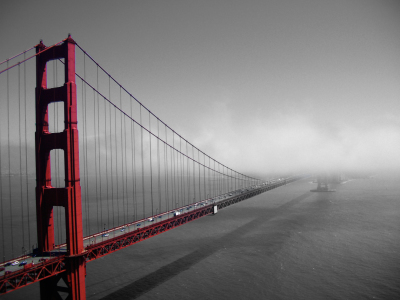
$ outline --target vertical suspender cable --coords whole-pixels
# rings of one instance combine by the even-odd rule
[[[142,111],[142,105],[140,105],[140,115],[141,133],[141,153],[142,165],[141,163],[142,171],[142,196],[143,208],[142,206],[143,214],[143,220],[145,217],[145,194],[144,175],[144,159],[143,140],[143,136]]]
[[[226,181],[225,170],[225,166],[221,164],[222,168],[221,180],[222,188],[222,193],[225,194],[227,190],[226,189]]]
[[[135,156],[136,149],[135,130],[135,123],[131,121],[131,132],[132,136],[131,139],[132,159],[132,168],[133,186],[133,196],[134,216],[134,220],[138,219],[137,218],[137,208],[136,189],[136,154]],[[133,112],[132,101],[131,102],[131,116],[133,116]]]
[[[216,196],[216,192],[215,185],[216,184],[215,179],[216,181],[215,175],[216,171],[215,173],[215,161],[213,158],[214,163],[213,174],[214,175],[213,178],[214,176],[213,181],[213,191],[214,197]]]
[[[115,215],[114,212],[114,188],[113,169],[113,155],[112,136],[112,125],[111,127],[112,121],[112,109],[113,107],[111,105],[111,93],[110,76],[108,77],[109,81],[109,94],[110,108],[109,112],[110,122],[109,130],[110,140],[110,154],[111,160],[110,164],[111,168],[110,176],[111,182],[111,195],[112,215],[112,222],[114,228]],[[110,222],[107,224],[110,225]]]
[[[180,182],[180,197],[182,198],[182,202],[188,204],[190,203],[187,201],[185,201],[184,192],[183,180],[184,168],[184,157],[182,153],[182,145],[181,147],[182,141],[182,137],[180,136],[179,135],[180,139],[180,151],[179,156],[180,166],[179,170]]]
[[[83,162],[83,178],[85,178],[85,183],[87,182],[86,169],[86,143],[85,141],[86,137],[85,130],[86,126],[85,121],[86,121],[85,114],[86,112],[84,100],[84,83],[82,78],[81,81],[81,105],[82,105],[81,109],[82,113],[83,129],[82,133],[83,135],[82,140],[83,138],[82,148],[83,158],[82,156]],[[88,227],[89,221],[88,217],[87,200],[87,194],[86,183],[83,188],[83,193],[82,193],[84,204],[85,209],[84,214],[85,212],[86,226],[86,235],[90,234],[89,233]],[[84,56],[84,74],[83,78],[85,79],[86,75],[85,64],[85,54],[83,54]],[[77,93],[78,95],[78,90]]]
[[[212,187],[210,182],[211,178],[210,174],[211,168],[211,160],[209,156],[208,155],[209,160],[208,169],[208,188],[209,194],[212,198],[213,197],[212,192]]]
[[[96,127],[96,103],[95,96],[96,98],[95,91],[93,88],[93,101],[94,107],[93,112],[94,132],[94,137],[95,137],[94,141],[95,153],[94,157],[95,163],[95,196],[97,212],[97,218],[96,216],[97,221],[97,225],[98,231],[100,230],[101,226],[101,224],[99,218],[99,213],[100,215],[99,209],[98,192],[97,175],[98,171],[97,170],[97,146]]]
[[[200,158],[200,152],[198,148],[198,163],[199,179],[199,200],[203,199],[201,197],[201,172],[200,167],[201,169]]]
[[[135,122],[131,121],[131,148],[130,146],[132,156],[131,159],[131,172],[132,180],[134,180],[134,161],[133,156],[134,152],[133,147],[133,129],[134,123]],[[132,100],[131,95],[129,99],[130,107],[130,115],[132,119],[133,117]],[[134,190],[135,188],[133,182],[132,183],[132,192],[133,202],[132,204],[134,209],[134,205],[135,197],[133,196],[134,194]],[[128,221],[129,219],[129,214],[128,216]],[[135,213],[135,210],[134,211]],[[133,218],[134,220],[134,217]]]
[[[183,199],[181,199],[180,179],[180,160],[178,148],[178,144],[177,143],[175,151],[176,155],[176,179],[177,189],[176,196],[181,207],[182,205],[183,207],[184,203]],[[178,137],[179,137],[178,133],[177,136]]]
[[[134,122],[131,121],[131,132],[130,130],[131,138],[131,145],[130,147],[132,156],[131,159],[131,172],[132,180],[134,180],[134,176],[133,174],[134,170],[133,159],[133,126]],[[129,100],[130,108],[130,114],[131,118],[133,118],[132,107],[132,100],[130,96]],[[132,181],[132,191],[133,202],[132,204],[134,209],[134,196],[133,198],[134,192],[134,186]],[[129,219],[129,213],[128,215],[128,221]]]
[[[86,144],[85,140],[86,136],[85,131],[86,124],[85,123],[86,119],[85,116],[86,108],[85,110],[84,93],[84,83],[82,78],[78,78],[81,79],[80,85],[76,81],[77,87],[76,93],[77,95],[77,100],[78,101],[78,94],[81,93],[80,98],[81,96],[80,102],[81,106],[78,110],[82,112],[81,137],[82,142],[79,144],[79,148],[80,158],[82,158],[81,162],[82,166],[81,170],[81,179],[82,191],[81,189],[82,197],[82,219],[85,224],[82,222],[83,236],[88,235],[90,231],[88,230],[89,220],[87,217],[88,215],[88,210],[87,203],[88,205],[87,197],[87,193],[86,184],[87,180],[86,171]],[[80,103],[77,102],[77,106]]]
[[[158,136],[157,143],[157,153],[158,171],[158,188],[159,206],[159,211],[157,212],[161,213],[161,177],[160,179],[161,167],[160,153],[159,144],[160,139],[159,126],[159,121],[157,118],[157,138]]]
[[[222,188],[224,195],[228,190],[228,177],[225,173],[226,168],[223,164],[222,166]]]
[[[232,169],[230,169],[231,173],[230,178],[230,190],[234,190],[233,178],[233,174]]]
[[[99,200],[96,201],[100,201],[100,214],[101,224],[103,224],[103,220],[102,195],[102,186],[101,165],[101,154],[100,149],[101,151],[100,124],[100,107],[99,94],[97,91],[99,91],[99,77],[97,72],[97,89],[96,94],[97,108],[97,128],[98,156],[98,162],[99,190]],[[98,67],[97,70],[98,72]],[[96,176],[97,178],[97,173]]]
[[[168,183],[169,185],[168,178],[168,147],[167,134],[167,128],[165,124],[165,136],[164,151],[165,169],[165,177],[166,197],[167,211],[169,211],[169,192]]]
[[[87,126],[88,128],[87,119],[87,112],[86,89],[86,84],[85,84],[82,79],[82,95],[83,117],[83,124],[84,128],[83,129],[84,143],[83,148],[84,153],[83,160],[85,183],[85,195],[86,217],[86,224],[87,234],[89,235],[91,234],[90,227],[90,208],[88,196],[89,189],[88,162],[88,154],[87,131]],[[84,55],[84,61],[85,59],[85,53]],[[84,75],[85,73],[86,74],[85,70],[84,71]],[[84,76],[85,79],[85,75]]]
[[[110,202],[109,196],[109,192],[108,173],[109,175],[108,168],[108,149],[107,130],[107,101],[104,101],[104,123],[105,143],[105,148],[106,154],[105,152],[106,160],[106,172],[105,176],[106,180],[106,197],[107,217],[107,224],[110,224],[110,213],[109,200]],[[108,109],[111,110],[111,109],[112,108]]]
[[[119,191],[118,168],[118,153],[117,134],[117,110],[115,106],[114,111],[114,128],[115,146],[115,155],[116,155],[115,159],[116,163],[115,162],[116,168],[116,193],[117,211],[117,223],[119,226],[119,212],[120,214],[119,205]],[[115,224],[113,224],[113,229],[115,226]]]
[[[11,169],[10,148],[10,122],[9,93],[9,73],[7,70],[7,113],[8,127],[7,125],[8,131],[8,167],[9,175],[8,173],[9,189],[9,197],[10,209],[9,207],[10,213],[11,234],[11,247],[12,257],[14,257],[14,248],[13,235],[14,237],[13,228],[12,205],[12,201],[11,196],[12,198],[11,185]],[[9,62],[7,60],[7,67],[8,69],[8,64]]]
[[[21,219],[22,231],[22,235],[23,249],[25,249],[25,234],[24,215],[23,194],[22,172],[22,158],[21,131],[21,99],[20,92],[21,88],[20,79],[20,65],[18,65],[18,98],[19,102],[18,113],[18,118],[19,138],[19,149],[20,169],[19,175],[20,179],[20,194],[22,221]]]
[[[223,164],[223,187],[224,193],[227,193],[228,191],[228,174],[225,174],[225,171],[227,171],[227,169]]]
[[[230,191],[229,186],[229,179],[230,181],[229,172],[229,168],[225,166],[224,167],[225,184],[225,190],[227,194]]]
[[[189,154],[188,147],[188,143],[186,140],[186,146],[187,162],[187,178],[188,192],[187,197],[189,202],[190,201],[191,203],[190,198],[190,190],[191,192],[190,186],[191,182],[190,177],[190,165]]]
[[[185,167],[184,169],[185,163],[185,157],[182,153],[181,145],[182,143],[182,137],[180,137],[180,149],[181,155],[180,153],[181,161],[181,171],[180,169],[181,177],[181,196],[184,202],[185,202],[188,204],[190,203],[189,200],[188,198],[186,202],[185,200],[185,186],[184,181]]]
[[[153,205],[153,188],[152,171],[152,155],[151,138],[152,140],[151,131],[151,121],[150,116],[151,118],[150,110],[149,112],[149,140],[150,164],[150,185],[151,203],[151,215],[154,216]]]
[[[31,228],[30,223],[30,213],[29,204],[30,204],[29,200],[29,196],[28,175],[28,158],[27,137],[27,117],[26,113],[27,109],[26,102],[26,63],[24,63],[24,104],[25,110],[24,108],[25,118],[25,163],[26,187],[26,191],[27,197],[26,195],[27,207],[27,211],[28,231],[28,246],[32,245],[31,244],[31,240],[30,229]],[[24,61],[25,59],[25,52],[24,54]],[[0,189],[0,194],[1,192],[1,187]],[[1,170],[1,166],[0,164],[0,168]],[[0,180],[0,184],[1,186],[1,182]]]
[[[220,197],[221,193],[222,195],[221,190],[221,182],[220,165],[218,161],[217,162],[217,167],[216,171],[217,181],[217,193]]]
[[[124,114],[122,117],[123,118],[124,130],[124,138],[123,140],[125,144],[125,148],[124,165],[126,165],[125,172],[125,180],[124,193],[124,197],[126,205],[125,215],[124,219],[124,223],[125,225],[128,221],[129,213],[129,208],[127,196],[128,192],[128,178],[127,174],[128,170],[127,159],[127,142],[126,123],[126,118]]]
[[[173,161],[173,147],[170,147],[170,151],[171,157],[170,162],[171,160],[171,175],[170,179],[171,187],[171,207],[177,208],[176,206],[176,202],[174,196],[174,181],[173,172],[174,168]]]
[[[176,192],[176,199],[177,197],[179,204],[180,202],[180,206],[182,206],[185,204],[181,194],[181,186],[180,171],[181,173],[180,167],[181,169],[180,160],[180,154],[178,148],[178,142],[177,140],[176,150],[175,148],[176,158],[176,185],[177,183]],[[180,138],[178,134],[175,135],[177,136],[175,137]]]
[[[180,154],[180,161],[181,169],[180,167],[181,189],[181,195],[183,202],[189,204],[188,198],[186,202],[185,199],[185,195],[184,178],[184,155],[182,154]],[[182,137],[180,137],[180,153],[182,153]]]
[[[121,137],[120,135],[121,143],[121,165],[122,169],[121,171],[122,177],[121,175],[122,187],[122,202],[123,220],[123,224],[126,224],[125,220],[126,210],[124,214],[125,200],[125,188],[124,177],[124,158],[123,135],[123,123],[124,115],[121,115],[120,120],[121,118]],[[120,85],[120,108],[122,111],[122,90]],[[120,225],[120,223],[117,224]]]
[[[192,152],[193,168],[193,189],[194,195],[193,193],[194,199],[194,203],[196,200],[196,188],[195,173],[195,167],[194,152],[194,146],[192,146]]]
[[[207,198],[206,185],[206,174],[205,176],[206,170],[206,159],[204,153],[203,155],[203,159],[204,165],[203,170],[203,174],[204,190],[204,198],[207,199],[208,197]]]
[[[172,179],[172,197],[175,205],[176,207],[176,203],[178,203],[178,206],[175,208],[179,207],[179,203],[176,198],[175,178],[175,143],[174,145],[175,140],[174,131],[172,131],[172,137],[173,141],[172,142],[171,157],[173,174]]]

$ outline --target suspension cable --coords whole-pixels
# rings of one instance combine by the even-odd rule
[[[90,208],[88,196],[88,183],[89,179],[88,172],[88,154],[87,131],[87,111],[86,90],[86,86],[83,81],[81,81],[82,97],[83,121],[84,126],[83,135],[83,153],[85,154],[83,157],[83,165],[84,177],[86,178],[85,183],[85,191],[84,195],[86,210],[86,227],[87,235],[91,235],[90,226],[90,218],[89,220],[90,212],[89,214]],[[84,78],[86,78],[85,56],[84,54]]]
[[[27,137],[27,116],[26,111],[27,113],[26,98],[27,100],[26,93],[26,64],[24,64],[24,104],[25,110],[24,108],[25,118],[25,168],[26,174],[25,172],[26,178],[26,190],[27,198],[26,196],[27,206],[27,211],[28,231],[28,246],[30,247],[31,243],[30,226],[30,221],[29,196],[28,175],[28,158]],[[25,51],[24,54],[24,58],[25,60],[26,53]],[[1,165],[0,168],[1,170]],[[1,181],[0,184],[1,186]]]
[[[128,115],[113,103],[110,99],[106,97],[97,90],[91,84],[86,81],[84,81],[86,84],[102,97],[103,97],[105,101],[109,102],[114,108],[115,109],[119,111],[126,117],[141,127],[141,130],[144,130],[154,137],[158,139],[158,137],[153,133],[146,128],[141,124],[143,122],[138,122]],[[198,149],[193,145],[185,139],[176,133],[175,131],[171,130],[172,134],[178,136],[188,143],[191,146],[196,149]],[[168,144],[169,148],[170,147],[181,154],[186,156],[188,155],[186,155],[182,153],[172,145]],[[196,161],[194,158],[187,156],[189,157],[188,158],[196,163],[201,163]],[[168,128],[170,128],[168,126],[156,117],[156,118]],[[199,149],[200,152],[208,157],[210,157],[209,156],[200,150]],[[79,78],[83,80],[83,79],[80,75],[76,74]],[[216,162],[222,166],[224,166],[224,165],[218,162]],[[164,144],[166,142],[162,140],[161,140]],[[139,106],[141,107],[139,108],[143,107],[145,106]]]
[[[145,193],[144,174],[144,159],[143,140],[143,126],[141,126],[141,153],[142,165],[141,163],[142,169],[142,192],[143,208],[142,206],[143,212],[143,220],[145,217]],[[142,123],[142,112],[141,110],[142,106],[140,106],[140,126]]]
[[[8,166],[9,174],[8,178],[9,184],[9,193],[10,213],[11,234],[11,243],[12,257],[14,257],[14,248],[13,235],[14,237],[13,230],[13,225],[12,208],[11,203],[12,205],[12,198],[11,200],[12,195],[11,182],[11,169],[10,148],[10,122],[9,93],[9,72],[7,72],[7,117],[8,123],[7,121],[8,127],[7,125],[8,131]],[[7,68],[8,66],[8,61],[7,63]]]
[[[151,206],[152,210],[151,215],[154,216],[153,205],[153,178],[152,161],[152,157],[151,134],[149,134],[149,140],[150,148],[149,146],[150,158],[150,188],[151,202]],[[149,132],[151,132],[151,127],[150,112],[149,115]]]
[[[109,175],[108,168],[108,150],[107,131],[107,111],[106,107],[107,103],[105,103],[104,112],[104,116],[105,120],[104,125],[105,125],[104,130],[105,134],[105,138],[106,158],[106,175],[105,173],[106,181],[106,196],[107,216],[107,224],[110,224],[110,212],[109,203],[110,201],[109,196],[109,192],[108,173]],[[111,182],[112,180],[112,172],[111,174]],[[110,147],[112,147],[111,145],[111,141],[110,143]],[[111,129],[111,124],[110,126]],[[111,119],[110,122],[111,123]]]
[[[158,171],[158,189],[159,207],[159,213],[161,213],[161,181],[160,177],[161,173],[160,167],[161,163],[160,158],[159,139],[157,139],[157,153]],[[157,135],[159,138],[159,122],[157,119]]]
[[[195,148],[205,155],[209,156],[208,155],[196,147],[176,132],[164,122],[160,119],[136,98],[128,91],[114,78],[103,68],[78,44],[76,42],[76,46],[90,58],[93,62],[119,86],[133,99],[142,107],[145,109],[152,115],[162,123],[175,134],[184,140],[188,142],[191,146]],[[220,164],[224,167],[226,165]],[[78,74],[75,75],[79,76]]]
[[[132,156],[132,178],[134,182],[133,187],[133,200],[134,214],[133,219],[136,220],[136,213],[137,209],[136,200],[136,167],[135,162],[136,164],[135,157],[135,149],[136,145],[135,138],[135,134],[134,130],[135,124],[134,122],[131,122],[131,149],[133,149]],[[134,101],[130,101],[131,116],[132,114],[133,116],[133,107],[132,102]]]
[[[166,193],[167,211],[169,211],[169,185],[168,178],[169,180],[168,173],[168,152],[167,143],[168,141],[167,128],[164,123],[165,131],[165,135],[166,143],[164,143],[164,151],[165,169],[165,179]]]
[[[103,215],[102,186],[101,165],[100,149],[101,151],[100,124],[100,110],[99,95],[100,94],[96,93],[97,108],[97,133],[95,142],[95,144],[97,140],[98,146],[98,166],[99,186],[99,199],[96,199],[97,202],[100,202],[100,216],[101,224],[103,224]],[[99,88],[98,77],[98,73],[97,76],[97,91]],[[97,180],[97,172],[96,174],[96,182]]]
[[[18,120],[19,140],[19,158],[20,168],[19,172],[20,182],[20,194],[22,221],[21,219],[22,230],[22,234],[23,248],[24,250],[25,244],[25,232],[24,215],[23,194],[22,173],[22,159],[21,132],[21,97],[20,93],[21,89],[20,76],[20,65],[18,65],[18,105],[19,103],[18,110]]]
[[[99,211],[98,191],[97,176],[98,171],[97,170],[97,140],[96,127],[97,129],[96,122],[96,108],[95,93],[93,89],[93,101],[94,105],[93,109],[94,119],[93,117],[94,127],[94,139],[95,153],[94,157],[95,163],[95,190],[96,190],[95,194],[97,214],[97,224],[98,232],[101,225],[99,217],[100,212]]]
[[[112,216],[113,228],[114,226],[115,219],[114,208],[114,189],[113,170],[113,154],[112,139],[112,135],[111,131],[112,127],[111,125],[112,121],[112,112],[111,106],[109,110],[110,124],[109,128],[110,140],[110,152],[111,160],[110,164],[111,168],[111,194],[112,212]],[[110,77],[108,77],[109,85],[109,96],[110,102],[109,102],[111,105],[111,86]],[[104,95],[103,98],[105,99]],[[115,110],[115,105],[114,108]],[[110,224],[109,222],[108,225]]]
[[[45,48],[44,50],[40,51],[29,57],[11,66],[8,66],[8,63],[12,58],[6,60],[1,63],[2,64],[5,62],[7,62],[7,68],[1,71],[0,70],[0,74],[1,74],[23,63],[39,55],[45,51],[46,51],[56,46],[62,44],[65,40],[66,42],[67,38],[60,41],[60,42],[53,45]],[[28,51],[37,46],[34,46],[30,49],[26,51]],[[21,54],[19,54],[15,56],[19,56]],[[24,53],[23,51],[22,53]]]
[[[126,206],[124,217],[124,224],[128,223],[127,222],[127,219],[129,215],[129,208],[127,196],[128,190],[127,171],[128,167],[125,168],[125,169],[125,186],[123,186],[123,195]],[[125,144],[125,153],[123,166],[125,165],[127,166],[127,141],[126,126],[125,116],[123,115],[121,119],[122,120],[123,118],[124,130],[124,138],[123,140]]]
[[[25,60],[25,56],[26,52],[27,52],[35,48],[35,46],[32,47],[20,53],[1,62],[0,61],[0,65],[13,59],[23,54],[24,54],[24,58]]]

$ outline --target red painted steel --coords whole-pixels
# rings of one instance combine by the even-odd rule
[[[93,260],[122,249],[157,235],[205,216],[212,214],[213,210],[212,209],[213,205],[208,205],[198,209],[156,223],[107,240],[96,244],[87,246],[85,256],[87,261]]]
[[[43,52],[36,56],[37,73],[36,78],[37,82],[36,91],[36,135],[35,139],[36,149],[36,176],[37,180],[36,195],[37,217],[38,247],[40,252],[47,252],[54,249],[54,237],[53,206],[60,206],[65,208],[67,255],[65,259],[67,277],[63,278],[68,286],[71,299],[85,299],[85,260],[83,256],[83,237],[81,192],[79,172],[79,153],[77,119],[77,108],[75,74],[75,42],[70,36],[62,44],[53,47],[47,51],[42,42],[36,46],[36,53]],[[51,186],[50,150],[59,149],[64,150],[65,188],[55,188]],[[65,82],[63,86],[47,89],[46,63],[51,60],[59,59],[64,57],[65,63]],[[64,102],[65,129],[59,133],[50,133],[48,123],[48,105],[53,102]],[[57,291],[57,279],[49,278],[40,282],[41,299],[53,299]]]
[[[231,205],[237,203],[299,179],[302,177],[293,177],[278,181],[252,189],[248,189],[241,194],[226,199],[197,209],[153,224],[98,243],[87,246],[81,256],[86,261],[91,261],[122,249],[182,225],[213,213],[213,206],[216,205],[219,210]],[[35,282],[49,280],[54,288],[49,290],[54,292],[58,281],[62,279],[68,283],[68,278],[65,276],[71,256],[60,256],[60,257],[52,259],[43,264],[27,266],[22,270],[14,272],[0,279],[0,294],[7,293]],[[56,287],[60,290],[63,288]]]
[[[59,257],[50,259],[42,263],[34,265],[32,264],[27,265],[22,269],[13,273],[4,275],[4,278],[0,282],[0,294],[2,294],[10,292],[30,284],[50,278],[63,272],[66,270],[65,264],[64,257]]]

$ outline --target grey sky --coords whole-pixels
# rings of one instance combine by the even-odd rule
[[[281,1],[67,1],[3,1],[0,10],[1,61],[43,40],[47,46],[64,39],[69,32],[77,42],[127,89],[164,121],[198,147],[225,164],[241,172],[264,173],[271,171],[295,171],[310,165],[314,167],[383,167],[400,168],[400,130],[400,1],[346,0],[307,0]]]

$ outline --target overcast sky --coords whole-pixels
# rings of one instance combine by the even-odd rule
[[[18,1],[3,0],[0,5],[0,62],[36,44],[42,39],[46,45],[51,45],[67,37],[68,33],[95,59],[129,91],[168,125],[206,153],[239,172],[258,174],[281,171],[298,171],[308,166],[317,167],[400,168],[400,1],[362,0],[193,1]]]

